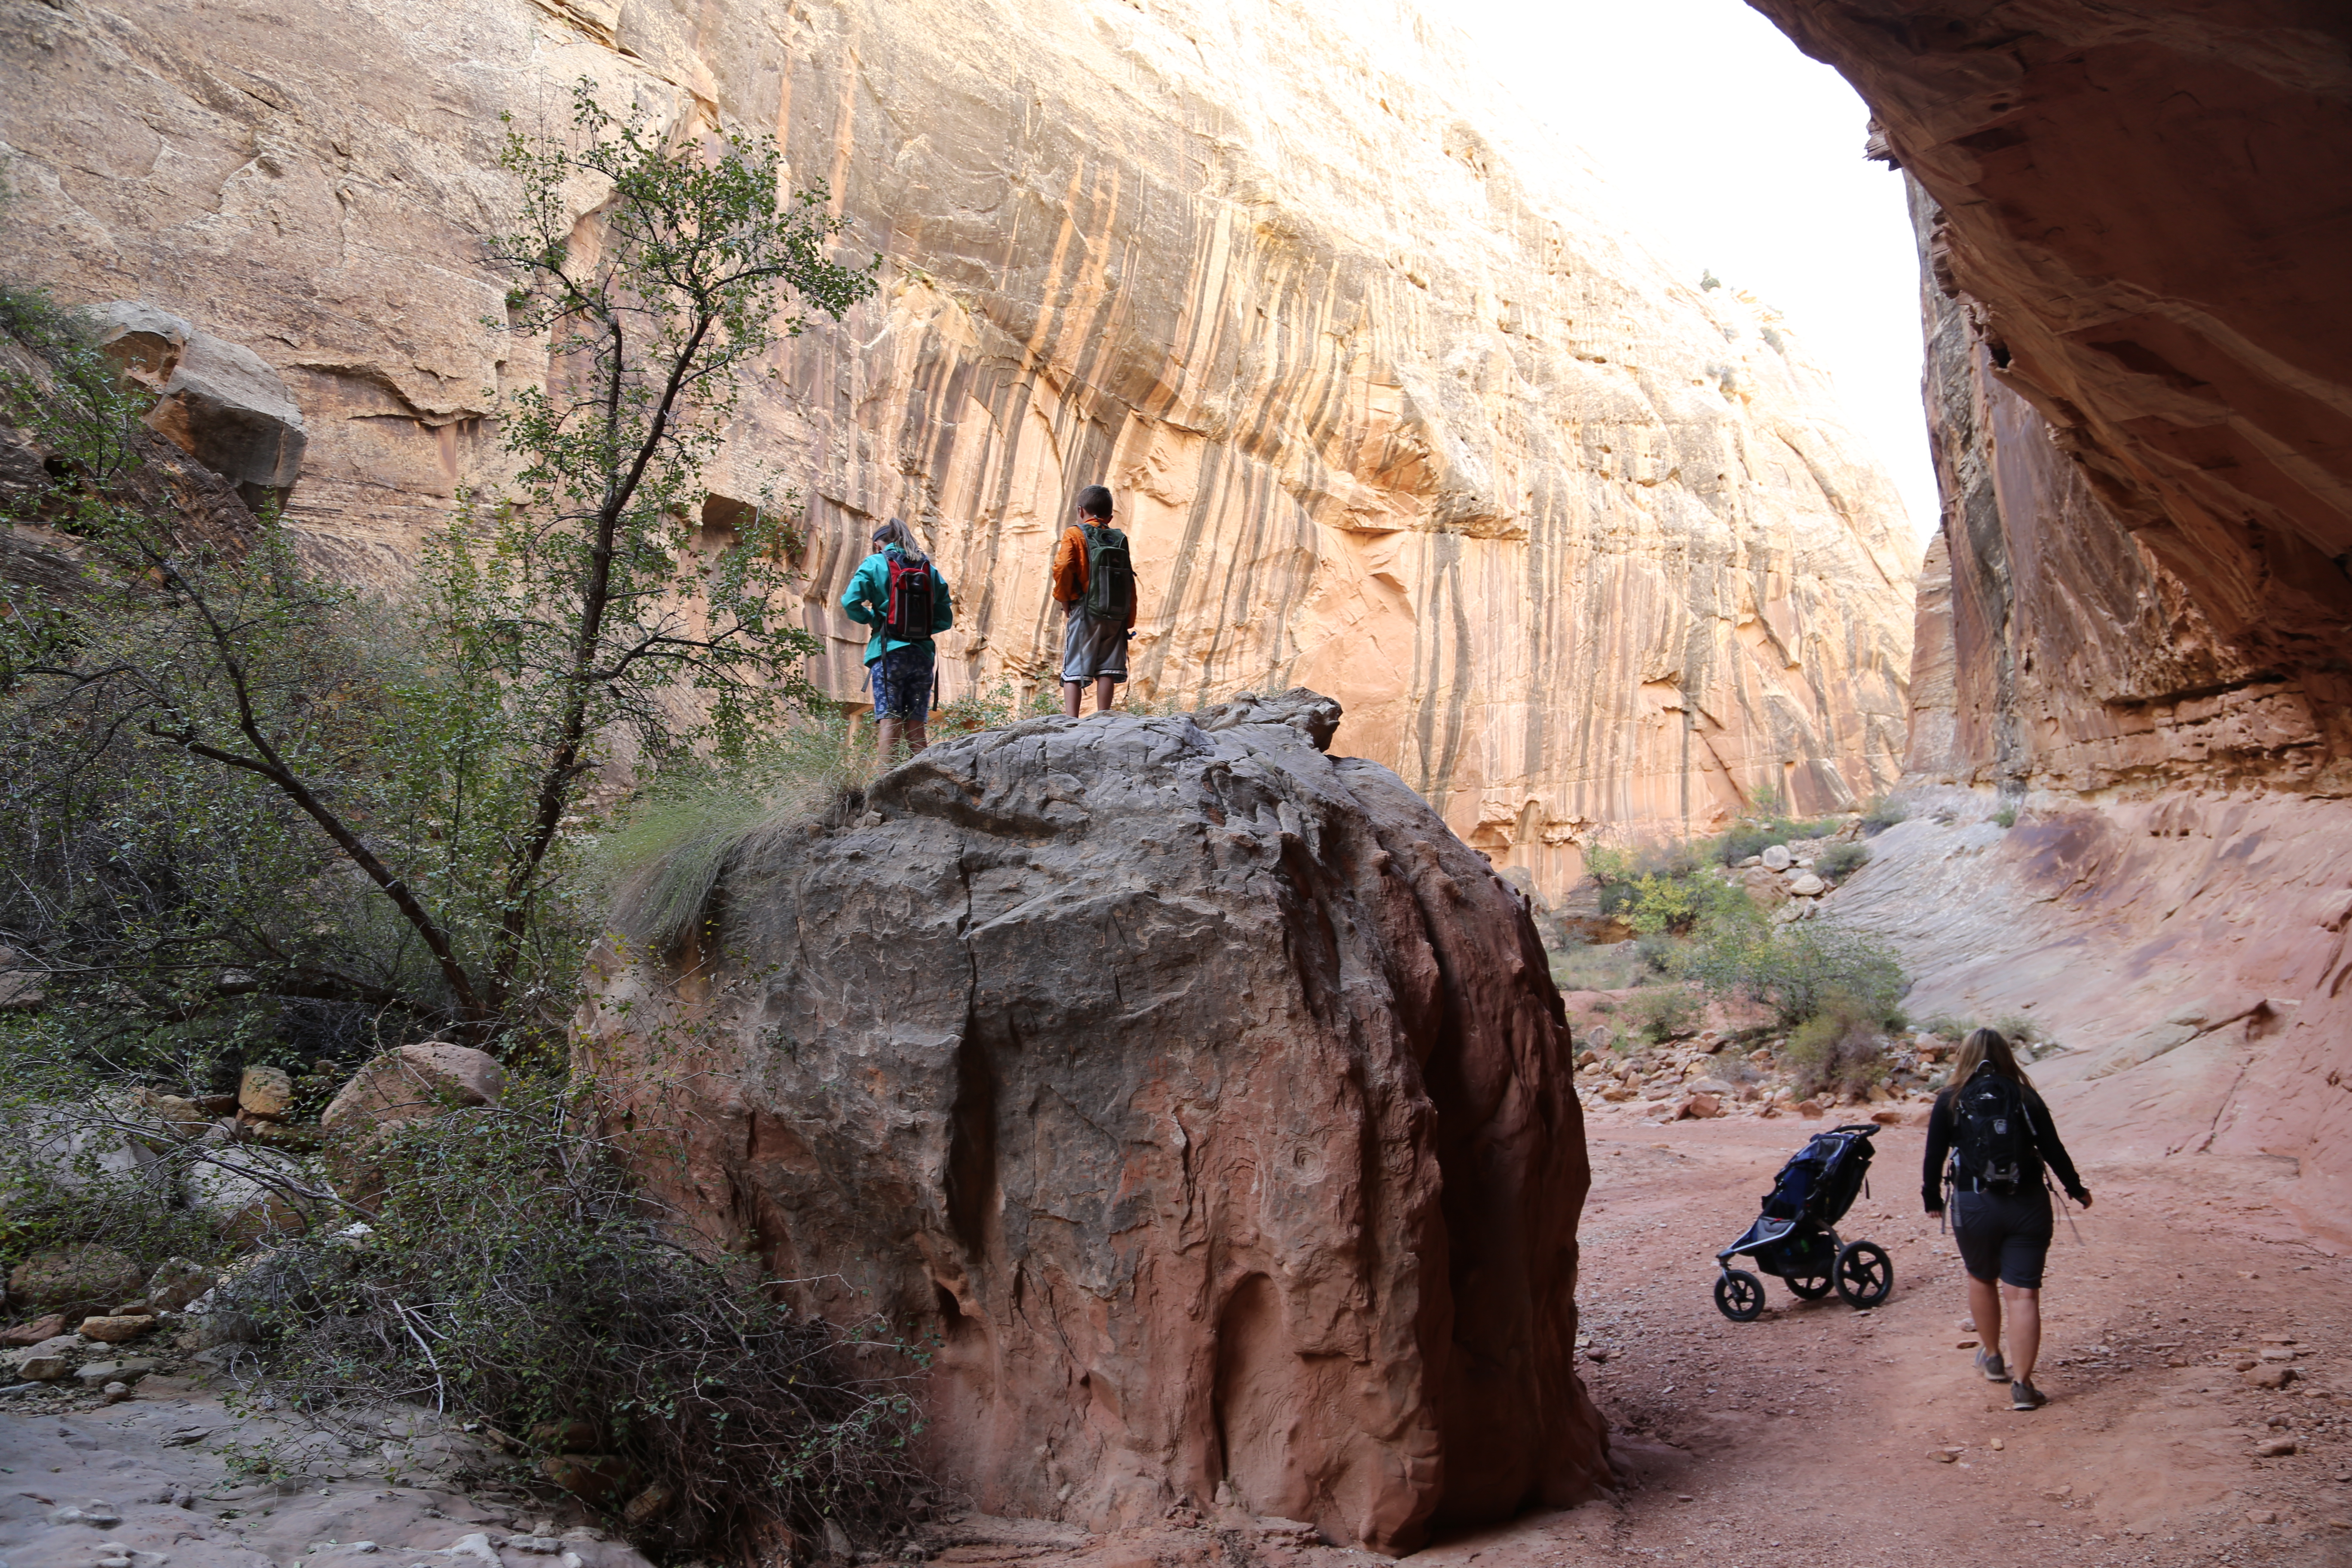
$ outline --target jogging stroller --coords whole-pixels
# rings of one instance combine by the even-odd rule
[[[1764,1310],[1764,1289],[1757,1275],[1727,1266],[1738,1254],[1752,1256],[1759,1271],[1781,1278],[1801,1300],[1819,1300],[1834,1289],[1852,1308],[1867,1309],[1880,1304],[1892,1290],[1892,1265],[1886,1251],[1868,1240],[1842,1243],[1833,1226],[1864,1189],[1876,1124],[1848,1124],[1817,1134],[1782,1167],[1756,1222],[1736,1242],[1717,1255],[1720,1271],[1713,1291],[1717,1308],[1733,1321],[1754,1321]]]

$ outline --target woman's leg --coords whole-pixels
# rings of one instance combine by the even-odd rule
[[[2000,1302],[1993,1308],[1997,1315],[2005,1302],[2009,1320],[2009,1373],[2013,1382],[2030,1384],[2037,1358],[2041,1331],[2037,1289],[2002,1284],[1999,1289]],[[1972,1295],[1978,1282],[1971,1280]]]
[[[1996,1281],[1979,1279],[1971,1275],[1967,1279],[1969,1302],[1979,1337],[1980,1350],[1987,1354],[2001,1354],[2002,1308],[2000,1289]]]

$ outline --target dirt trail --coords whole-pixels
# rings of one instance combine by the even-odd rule
[[[2251,1564],[2352,1568],[2352,1263],[2305,1242],[2273,1201],[2278,1164],[2195,1157],[2136,1167],[2076,1149],[2098,1205],[2059,1237],[2044,1293],[2043,1410],[2019,1414],[1971,1369],[1959,1272],[1949,1239],[1916,1211],[1920,1129],[1885,1130],[1870,1192],[1840,1228],[1890,1250],[1897,1284],[1884,1308],[1861,1315],[1836,1300],[1803,1304],[1772,1280],[1760,1321],[1733,1325],[1712,1306],[1713,1253],[1745,1228],[1780,1161],[1824,1121],[1743,1119],[1653,1124],[1613,1106],[1589,1114],[1594,1182],[1582,1228],[1584,1375],[1610,1422],[1623,1489],[1610,1499],[1441,1543],[1406,1561],[1419,1568],[1532,1568],[1613,1560],[1727,1568],[1817,1568],[1823,1563],[1928,1568]],[[588,1531],[508,1545],[520,1508],[388,1483],[368,1462],[275,1497],[231,1485],[215,1449],[245,1434],[205,1392],[157,1378],[120,1408],[0,1420],[0,1568],[89,1568],[101,1543],[127,1549],[133,1568],[292,1568],[365,1537],[390,1568],[554,1568],[559,1551],[592,1568],[643,1568],[643,1559]],[[1104,1536],[1051,1523],[966,1516],[923,1531],[936,1560],[958,1568],[1370,1568],[1379,1557],[1318,1545],[1303,1526],[1234,1515]],[[2254,1359],[2266,1335],[2290,1338],[2295,1380],[2277,1392],[2249,1388],[2236,1363]],[[121,1531],[55,1523],[53,1509],[97,1495],[120,1507]],[[2298,1451],[2265,1458],[2256,1449],[2284,1437]]]
[[[1780,1162],[1823,1122],[1742,1121],[1650,1125],[1600,1115],[1588,1122],[1596,1177],[1582,1231],[1582,1325],[1603,1361],[1582,1369],[1612,1426],[1625,1490],[1616,1500],[1444,1543],[1411,1560],[1415,1565],[1514,1568],[1613,1554],[1724,1568],[1836,1562],[1937,1564],[2352,1564],[2352,1265],[2299,1241],[2264,1198],[2276,1169],[2265,1162],[2174,1161],[2152,1169],[2116,1165],[2079,1150],[2097,1206],[2079,1217],[2080,1246],[2062,1221],[2043,1295],[2042,1411],[2019,1414],[1972,1370],[1960,1270],[1949,1239],[1918,1208],[1921,1129],[1883,1131],[1870,1189],[1841,1233],[1879,1242],[1894,1256],[1897,1288],[1885,1307],[1862,1315],[1836,1300],[1801,1303],[1774,1280],[1759,1321],[1731,1324],[1711,1304],[1712,1255],[1748,1225]],[[2234,1363],[2252,1357],[2265,1333],[2293,1336],[2296,1380],[2278,1393],[2250,1389]],[[2293,1457],[2256,1458],[2257,1445],[2284,1436],[2298,1444]]]

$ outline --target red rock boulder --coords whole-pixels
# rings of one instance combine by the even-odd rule
[[[644,1173],[711,1239],[751,1250],[811,1309],[940,1341],[929,1387],[930,1464],[986,1508],[1106,1526],[1158,1519],[1172,1505],[1307,1521],[1330,1541],[1408,1550],[1436,1522],[1481,1521],[1587,1497],[1608,1479],[1601,1423],[1572,1372],[1577,1217],[1589,1178],[1563,1015],[1524,901],[1386,768],[1324,755],[1337,705],[1300,691],[1184,716],[1044,719],[936,746],[882,778],[839,826],[783,820],[740,848],[716,889],[698,950],[639,963],[607,952],[580,1048],[644,1152]]]

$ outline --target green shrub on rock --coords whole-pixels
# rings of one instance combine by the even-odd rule
[[[1840,883],[1871,859],[1869,848],[1859,843],[1846,842],[1832,845],[1816,858],[1812,868],[1816,874],[1833,883]]]

